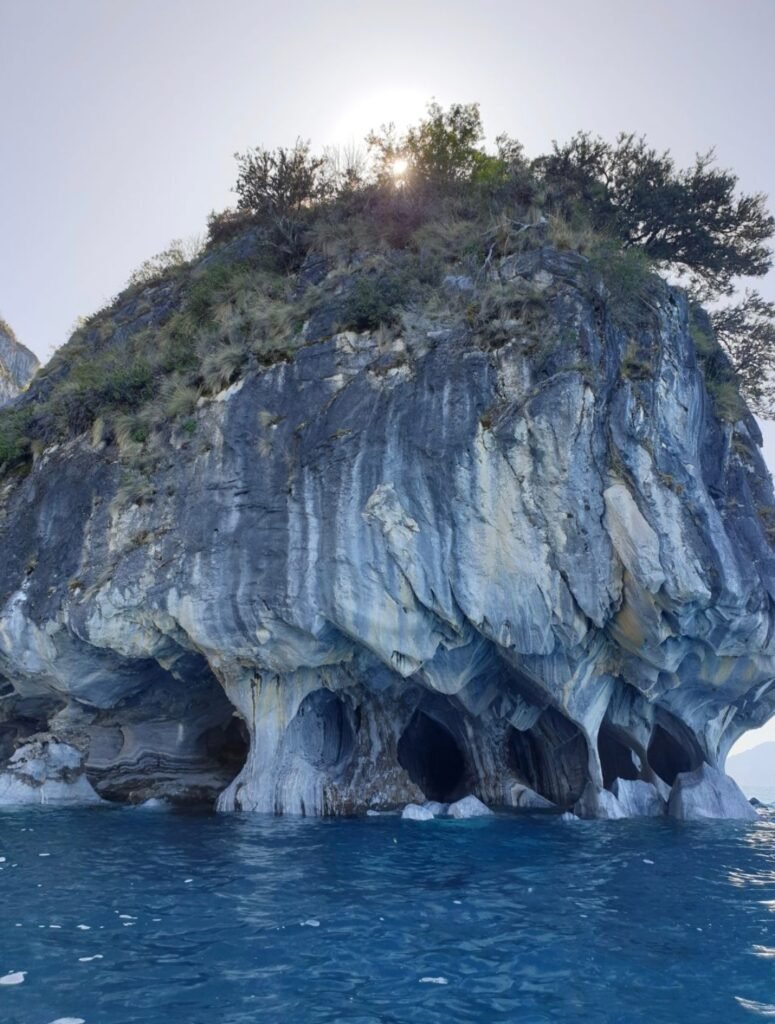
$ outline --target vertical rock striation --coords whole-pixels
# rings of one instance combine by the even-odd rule
[[[0,317],[0,406],[6,405],[22,391],[29,383],[38,368],[39,363],[35,355],[23,345],[18,342],[11,328]]]
[[[506,261],[491,272],[539,296],[544,316],[539,334],[505,321],[496,344],[478,344],[452,306],[443,329],[415,315],[392,341],[314,326],[326,318],[311,316],[294,360],[254,369],[213,399],[200,400],[192,430],[168,429],[165,450],[148,470],[142,499],[127,494],[116,449],[83,437],[43,452],[28,475],[4,486],[0,579],[0,758],[43,731],[84,750],[86,774],[99,794],[115,799],[216,797],[219,809],[335,815],[432,800],[450,803],[472,793],[489,805],[551,804],[595,814],[655,813],[678,776],[706,765],[721,770],[733,740],[775,711],[775,561],[762,513],[775,504],[753,417],[719,421],[699,369],[684,294],[655,282],[628,319],[617,314],[603,284],[581,257],[544,248]],[[341,280],[317,282],[325,301],[335,302]]]

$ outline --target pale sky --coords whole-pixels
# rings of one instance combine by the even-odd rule
[[[734,168],[744,190],[775,194],[775,135],[771,132],[775,77],[775,0],[478,0],[394,0],[387,2],[220,0],[0,0],[0,313],[42,360],[64,341],[76,317],[93,312],[123,287],[133,269],[175,238],[204,233],[207,213],[231,204],[236,152],[254,144],[272,147],[308,137],[315,148],[361,140],[368,130],[389,119],[405,124],[421,117],[426,102],[479,102],[489,137],[505,131],[521,140],[530,156],[584,128],[612,139],[620,129],[645,133],[657,148],[670,148],[681,164],[714,145],[721,165]],[[775,427],[767,424],[769,465],[775,468]],[[775,300],[775,276],[759,288]],[[775,739],[775,719],[759,739]]]

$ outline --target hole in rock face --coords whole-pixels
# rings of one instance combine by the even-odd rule
[[[428,799],[446,802],[455,798],[463,781],[465,770],[464,757],[457,743],[449,731],[425,713],[416,711],[399,739],[397,750],[399,764],[405,769],[414,783],[421,789]]]
[[[604,723],[601,727],[598,736],[598,752],[602,769],[604,786],[609,789],[616,778],[633,780],[639,778],[639,773],[633,758],[631,750],[617,737],[613,730]]]
[[[244,766],[249,750],[249,736],[246,724],[235,714],[227,723],[207,730],[201,739],[207,755],[219,764],[234,769],[234,775]]]
[[[702,758],[692,749],[688,749],[683,745],[666,729],[660,725],[655,725],[648,748],[648,760],[651,767],[667,784],[672,786],[675,781],[677,774],[693,770],[699,766]]]
[[[332,692],[322,689],[309,694],[301,703],[299,709],[288,730],[287,741],[292,749],[315,767],[329,769],[342,767],[351,759],[355,744],[355,732],[348,706]]]
[[[576,801],[581,795],[589,777],[587,744],[584,736],[576,725],[559,712],[547,707],[532,727],[527,731],[511,730],[509,742],[509,756],[511,768],[531,789],[560,806],[568,806]]]

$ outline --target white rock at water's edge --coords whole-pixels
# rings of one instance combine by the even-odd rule
[[[474,795],[469,795],[451,804],[448,809],[449,816],[456,819],[466,819],[476,817],[481,817],[493,815],[492,811]]]
[[[573,811],[579,818],[593,819],[614,820],[626,817],[625,811],[613,793],[608,790],[597,787],[592,782],[588,782],[580,798],[574,806]]]
[[[613,783],[612,790],[620,805],[626,817],[656,817],[666,814],[667,808],[666,802],[659,793],[654,785],[643,780],[627,780],[618,778]]]
[[[669,816],[683,820],[724,819],[757,820],[757,814],[733,779],[704,762],[700,767],[690,772],[678,774],[672,788],[668,809]]]
[[[410,803],[404,807],[401,815],[401,819],[418,821],[433,820],[434,816],[433,811],[424,806]]]

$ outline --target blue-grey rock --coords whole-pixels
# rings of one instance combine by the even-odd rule
[[[30,804],[73,805],[97,804],[102,802],[85,776],[84,757],[81,751],[65,743],[61,743],[49,737],[39,737],[17,749],[9,759],[5,770],[0,772],[0,807]]]
[[[17,340],[11,328],[0,317],[0,406],[6,405],[16,397],[29,383],[39,366],[38,358]]]
[[[630,780],[617,778],[612,785],[612,791],[626,817],[655,817],[665,815],[667,811],[667,804],[654,784],[641,780]]]
[[[503,803],[507,806],[528,810],[547,810],[556,809],[556,805],[525,785],[515,782],[506,785],[504,789],[504,798]]]
[[[761,515],[775,503],[754,419],[719,420],[698,363],[684,293],[654,282],[624,322],[585,259],[544,247],[494,267],[501,286],[540,311],[539,325],[514,317],[491,337],[478,335],[450,294],[439,316],[408,310],[398,336],[335,331],[340,280],[314,269],[321,308],[310,313],[291,360],[247,368],[228,389],[199,400],[191,433],[165,425],[139,463],[85,434],[41,451],[26,474],[4,479],[0,508],[0,771],[31,734],[49,730],[85,753],[85,774],[98,793],[118,800],[216,798],[219,809],[302,814],[347,814],[450,799],[473,790],[489,806],[507,805],[515,782],[560,808],[622,809],[604,785],[635,773],[663,787],[707,761],[723,768],[726,752],[744,730],[763,724],[775,708],[775,559]],[[129,297],[114,310],[115,345],[160,327],[178,307],[180,284],[171,283]],[[35,380],[20,402],[42,401],[68,368]],[[650,374],[632,373],[634,355],[651,368]]]
[[[433,820],[435,816],[433,811],[428,807],[415,804],[409,804],[402,810],[401,819],[420,821]]]
[[[617,798],[611,791],[597,787],[594,783],[588,782],[580,798],[573,807],[573,811],[577,817],[587,819],[595,819],[614,820],[624,818],[628,816],[626,811]]]
[[[474,795],[469,795],[450,804],[447,812],[449,817],[457,819],[468,819],[470,818],[492,816],[493,812]]]
[[[703,764],[693,771],[679,774],[672,788],[668,809],[669,816],[683,820],[726,819],[757,820],[757,812],[748,801],[733,779],[707,764]]]

